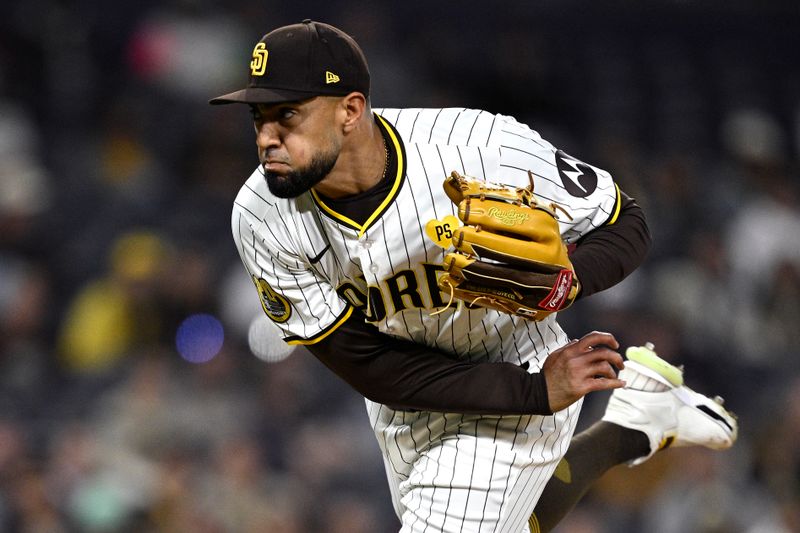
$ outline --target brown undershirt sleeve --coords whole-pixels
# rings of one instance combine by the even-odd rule
[[[395,408],[476,414],[550,414],[544,375],[540,373],[529,374],[523,367],[510,363],[472,363],[461,361],[442,351],[383,334],[375,327],[364,322],[364,316],[355,311],[352,317],[323,340],[307,347],[319,360],[366,398]],[[620,212],[615,223],[595,229],[580,241],[570,256],[582,287],[580,298],[613,286],[633,271],[643,260],[649,248],[650,236],[643,213],[635,201],[620,191]]]
[[[592,231],[582,238],[569,256],[581,285],[579,299],[614,286],[636,269],[643,262],[651,243],[651,237],[643,211],[632,198],[620,191],[620,212],[614,224],[603,226]]]
[[[472,363],[460,361],[439,350],[382,334],[376,327],[364,322],[363,315],[355,311],[352,317],[325,339],[307,347],[319,360],[366,398],[396,409],[496,415],[509,414],[551,414],[544,375],[540,373],[529,374],[523,367],[510,363]]]

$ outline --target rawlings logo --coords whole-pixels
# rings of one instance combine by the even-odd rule
[[[526,221],[530,216],[529,214],[510,209],[505,210],[493,207],[488,210],[488,216],[496,219],[505,225],[509,226],[520,225]]]
[[[569,291],[572,285],[573,275],[573,271],[566,269],[562,269],[559,273],[556,281],[551,291],[539,304],[540,308],[550,311],[556,311],[562,308],[569,294]]]

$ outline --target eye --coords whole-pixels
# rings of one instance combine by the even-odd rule
[[[281,120],[288,120],[292,118],[296,114],[296,110],[292,108],[288,107],[283,107],[279,109],[278,114]]]

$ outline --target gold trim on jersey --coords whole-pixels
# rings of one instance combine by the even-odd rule
[[[285,342],[290,345],[309,345],[314,344],[322,340],[331,334],[350,318],[354,309],[354,306],[348,306],[346,310],[338,320],[315,336],[307,339],[298,338],[295,336],[284,338]]]
[[[606,225],[611,225],[615,223],[621,210],[621,193],[618,185],[614,182],[616,196],[614,205],[613,212]]]
[[[541,533],[541,528],[537,517],[534,512],[529,518],[528,523],[530,533]]]
[[[320,209],[325,213],[336,220],[346,225],[359,231],[358,236],[361,237],[368,228],[381,216],[396,197],[402,183],[405,172],[405,164],[404,153],[399,135],[391,124],[378,114],[375,114],[379,125],[386,133],[391,141],[389,149],[394,151],[397,156],[397,170],[392,187],[389,193],[386,197],[376,209],[368,218],[363,225],[358,223],[334,210],[324,202],[315,190],[311,190],[312,197]]]

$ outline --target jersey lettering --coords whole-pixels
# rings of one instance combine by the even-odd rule
[[[386,308],[382,294],[379,288],[374,286],[369,286],[367,290],[369,295],[365,295],[357,286],[350,282],[345,282],[336,289],[337,294],[351,304],[363,314],[368,322],[378,322],[386,318]]]
[[[438,287],[438,279],[440,274],[444,272],[444,268],[442,264],[437,264],[423,263],[426,282],[431,300],[432,308],[439,308],[444,307],[448,304],[443,300],[441,291]]]
[[[378,322],[385,319],[387,315],[385,300],[387,296],[391,300],[396,313],[406,309],[431,308],[441,308],[447,305],[438,286],[438,278],[444,271],[442,264],[423,263],[425,284],[421,286],[418,282],[416,272],[412,270],[404,270],[383,281],[387,295],[378,286],[370,285],[367,289],[369,296],[365,295],[363,291],[353,283],[348,281],[340,284],[336,290],[337,294],[365,315],[367,322]],[[425,306],[424,301],[426,295],[432,306]]]
[[[335,323],[348,306],[359,310],[368,321],[382,328],[407,327],[403,335],[423,343],[433,342],[458,356],[485,357],[489,360],[528,359],[531,353],[542,354],[566,337],[551,318],[546,329],[496,313],[490,313],[462,301],[457,306],[450,292],[437,286],[445,268],[440,264],[445,252],[453,247],[452,237],[461,224],[456,208],[441,185],[449,169],[520,188],[530,186],[530,172],[536,176],[537,195],[570,211],[573,219],[558,221],[565,242],[575,242],[594,228],[608,222],[617,196],[610,174],[560,152],[525,125],[511,118],[472,109],[385,109],[386,119],[375,116],[377,125],[393,140],[388,144],[399,171],[391,194],[363,226],[349,224],[311,197],[303,196],[291,201],[272,197],[260,172],[255,171],[237,197],[232,224],[236,246],[250,272],[269,281],[272,287],[258,287],[263,307],[287,337],[311,339]],[[493,337],[491,342],[477,338],[490,329],[517,336],[513,348]],[[254,76],[268,69],[266,48],[254,50]],[[512,225],[520,221],[500,203],[491,215]],[[382,243],[373,250],[361,246],[368,231],[371,242]],[[462,334],[447,336],[439,335],[452,323]],[[453,315],[436,316],[432,313],[453,306]],[[558,291],[550,304],[557,307],[562,294]],[[312,267],[305,271],[296,267],[303,264]],[[513,357],[504,352],[509,349],[516,351]],[[406,159],[407,148],[414,157]]]
[[[416,308],[420,308],[424,307],[421,296],[418,289],[418,284],[414,270],[402,270],[392,277],[385,280],[392,303],[396,312],[399,312],[407,308],[404,297],[408,297],[410,301],[409,307]],[[405,287],[401,289],[401,282]]]

